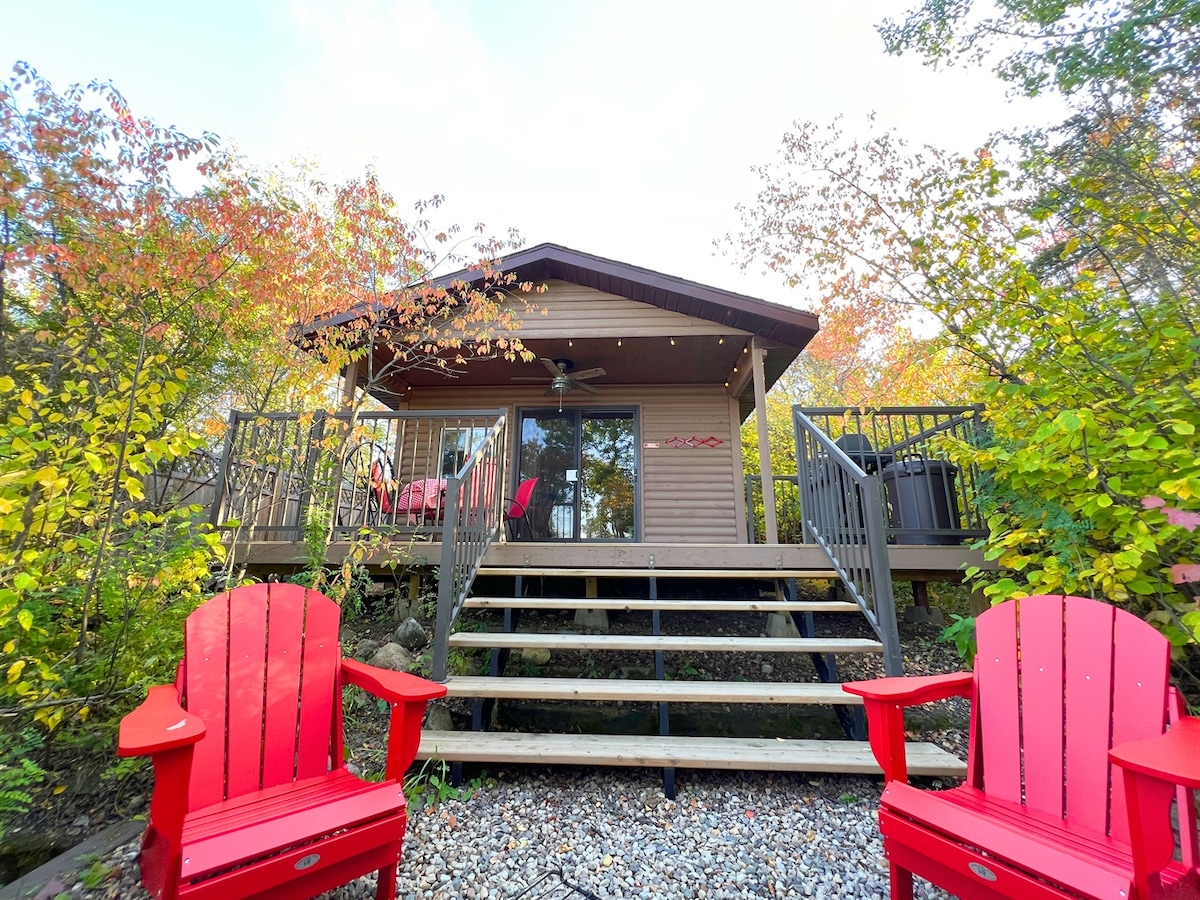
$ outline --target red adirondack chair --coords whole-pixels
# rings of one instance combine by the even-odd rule
[[[981,898],[1140,900],[1200,898],[1194,791],[1200,787],[1200,720],[1184,717],[1179,695],[1168,685],[1169,647],[1163,636],[1137,617],[1109,605],[1078,597],[1036,596],[995,606],[977,618],[978,649],[973,674],[881,679],[844,685],[846,690],[865,699],[871,747],[887,778],[878,819],[890,867],[892,900],[912,900],[914,873],[967,900]],[[948,791],[922,791],[907,784],[903,708],[954,696],[973,699],[966,783]],[[1170,812],[1174,798],[1181,844],[1177,851]]]
[[[257,584],[222,593],[194,610],[186,622],[184,656],[174,685],[152,687],[145,702],[121,721],[119,755],[152,755],[155,771],[155,787],[140,860],[143,884],[155,898],[307,898],[378,869],[378,898],[395,898],[397,867],[406,821],[402,779],[417,750],[426,701],[446,694],[445,687],[408,674],[381,670],[340,656],[338,605],[319,593],[291,584]],[[349,773],[343,759],[341,694],[343,685],[356,685],[390,702],[391,714],[385,781],[368,783]]]

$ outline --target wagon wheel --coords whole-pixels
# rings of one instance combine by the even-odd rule
[[[364,526],[379,525],[381,517],[379,493],[373,482],[379,482],[378,473],[383,472],[385,479],[390,479],[390,462],[380,448],[373,442],[364,442],[357,445],[349,452],[344,460],[338,506],[338,526],[351,530]]]

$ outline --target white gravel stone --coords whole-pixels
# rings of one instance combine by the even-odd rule
[[[666,799],[656,770],[547,769],[507,771],[469,795],[426,809],[411,808],[397,895],[405,900],[502,900],[516,897],[547,871],[560,870],[563,877],[600,898],[723,900],[734,898],[843,898],[887,900],[888,880],[876,823],[879,781],[845,776],[679,771],[677,800]],[[136,844],[116,850],[109,859],[123,871],[97,890],[74,883],[66,893],[77,900],[117,897],[143,900],[147,895],[134,884]],[[323,900],[357,900],[374,897],[374,874],[323,896]],[[524,897],[573,899],[583,896],[563,889],[556,874]],[[919,881],[916,896],[922,900],[950,900],[945,893]]]

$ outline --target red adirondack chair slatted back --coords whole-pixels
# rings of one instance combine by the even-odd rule
[[[186,622],[182,693],[186,709],[200,716],[207,726],[207,734],[195,747],[188,808],[196,809],[253,791],[325,773],[342,758],[336,706],[340,650],[338,642],[339,607],[327,598],[295,584],[259,584],[238,588],[213,598],[194,611]]]
[[[980,616],[975,674],[979,701],[978,721],[983,787],[992,798],[1014,802],[1077,826],[1129,842],[1121,777],[1108,762],[1106,751],[1117,743],[1156,736],[1164,731],[1168,707],[1169,647],[1165,638],[1142,620],[1114,607],[1058,596],[1037,596],[998,605]],[[971,773],[970,783],[979,784],[978,773]]]

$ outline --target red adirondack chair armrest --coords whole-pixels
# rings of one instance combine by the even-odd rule
[[[1200,791],[1200,719],[1185,717],[1173,723],[1167,733],[1150,739],[1124,743],[1108,751],[1110,760],[1123,771],[1135,876],[1140,896],[1155,896],[1160,873],[1172,860],[1175,843],[1169,807],[1179,787]],[[1180,823],[1183,859],[1190,866],[1197,865],[1198,853],[1194,817],[1181,812]],[[1180,811],[1189,810],[1190,799],[1182,794]]]
[[[150,808],[150,823],[161,839],[159,852],[168,867],[177,864],[188,800],[194,745],[205,736],[206,726],[199,717],[183,709],[178,702],[178,690],[173,684],[151,687],[144,702],[123,718],[119,726],[118,753],[121,757],[151,755],[154,767],[155,781]]]
[[[843,684],[843,690],[863,698],[868,721],[868,736],[871,749],[887,780],[907,781],[907,768],[903,712],[906,707],[942,700],[957,696],[971,697],[973,689],[973,673],[965,672],[944,675],[884,678]]]
[[[1124,743],[1109,751],[1110,760],[1125,770],[1194,789],[1200,789],[1200,719],[1189,717],[1175,722],[1167,732],[1160,736],[1145,740]]]
[[[201,719],[185,710],[179,705],[177,689],[170,685],[161,685],[150,688],[146,700],[122,719],[119,728],[118,750],[119,756],[132,756],[149,755],[194,744],[204,737],[207,729]]]
[[[421,726],[427,701],[445,696],[448,687],[410,674],[381,669],[352,659],[342,659],[342,683],[357,686],[389,702],[391,706],[388,752],[385,776],[400,781],[415,758],[420,742]]]

